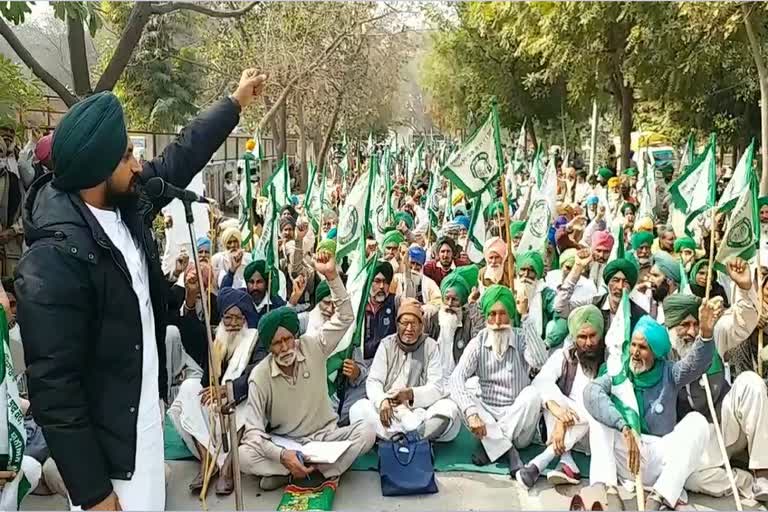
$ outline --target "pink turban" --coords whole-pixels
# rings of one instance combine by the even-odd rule
[[[607,231],[597,231],[593,233],[591,240],[592,249],[611,251],[613,247],[614,240],[611,234]]]
[[[499,255],[504,261],[507,256],[507,244],[502,238],[498,237],[492,237],[485,241],[483,253],[487,260],[489,253],[495,253]]]

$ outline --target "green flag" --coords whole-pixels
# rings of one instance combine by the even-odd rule
[[[495,109],[491,109],[487,119],[483,124],[458,151],[451,155],[441,173],[462,191],[468,199],[472,199],[480,195],[490,182],[495,182],[503,170],[503,162],[501,166],[496,156],[501,154],[501,150],[497,123],[495,117]]]
[[[717,204],[718,212],[726,212],[733,209],[738,199],[748,187],[751,179],[755,141],[754,137],[746,150],[742,155],[738,163],[731,179],[725,188],[722,195]]]
[[[732,212],[722,241],[715,256],[714,265],[717,270],[725,273],[727,263],[734,258],[738,257],[748,261],[755,257],[759,236],[760,227],[759,218],[759,210],[757,204],[757,189],[756,178],[752,177],[750,184],[737,200]]]
[[[322,218],[324,207],[323,203],[325,188],[325,169],[318,178],[316,166],[310,161],[309,166],[310,176],[308,188],[304,201],[304,209],[313,227],[315,234],[319,233],[322,226]]]
[[[274,199],[279,209],[290,203],[290,195],[289,174],[287,157],[284,156],[277,168],[273,173],[266,181],[262,189],[262,194],[268,196],[271,187],[274,187]]]
[[[2,400],[0,404],[0,470],[16,472],[16,477],[12,480],[7,482],[0,490],[0,510],[18,510],[23,499],[32,490],[30,483],[22,469],[22,463],[27,439],[24,423],[24,415],[20,406],[21,400],[18,389],[9,343],[9,333],[5,310],[0,306],[0,364],[0,396]]]
[[[548,230],[554,219],[557,196],[557,174],[554,159],[552,157],[542,180],[540,188],[532,191],[527,223],[517,250],[518,253],[534,250],[545,254],[547,241]]]
[[[639,434],[641,433],[641,426],[640,411],[632,383],[627,374],[627,365],[625,364],[629,357],[630,337],[630,310],[628,293],[625,289],[618,309],[605,336],[605,340],[607,356],[606,365],[607,373],[611,378],[611,399],[629,427]]]
[[[272,183],[266,191],[268,199],[264,217],[264,225],[261,236],[257,242],[253,252],[253,256],[254,260],[264,260],[266,264],[266,271],[269,277],[270,295],[279,295],[284,296],[279,276],[282,274],[278,270],[279,257],[278,250],[279,226],[279,212],[280,206],[277,200],[276,186]]]
[[[716,180],[716,137],[713,133],[703,154],[698,157],[677,180],[672,183],[669,189],[671,200],[675,207],[686,214],[685,229],[689,236],[694,236],[688,227],[695,218],[715,206]]]
[[[369,220],[368,199],[374,175],[367,171],[358,177],[357,181],[348,195],[343,206],[340,211],[337,238],[337,259],[340,260],[357,246],[360,239],[365,237],[365,231],[370,222]]]

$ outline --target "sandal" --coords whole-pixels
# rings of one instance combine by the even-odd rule
[[[570,503],[569,510],[574,511],[585,511],[586,509],[584,502],[580,494],[575,494]]]
[[[228,476],[220,475],[218,479],[215,487],[215,491],[216,495],[221,496],[227,496],[231,494],[234,490],[234,480],[232,476]]]

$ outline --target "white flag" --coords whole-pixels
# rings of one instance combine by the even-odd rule
[[[367,201],[369,186],[369,170],[358,177],[357,181],[348,195],[340,212],[337,237],[337,251],[336,256],[339,261],[354,248],[359,240],[363,235],[365,223],[367,216]]]
[[[726,264],[734,258],[738,257],[748,261],[752,259],[756,252],[760,227],[756,199],[756,194],[752,187],[748,186],[738,199],[733,210],[722,241],[715,257],[715,268],[722,272],[726,272]]]
[[[717,204],[718,211],[728,211],[734,207],[738,199],[749,186],[750,181],[752,174],[752,168],[755,142],[753,138],[751,143],[741,157],[738,163],[731,179],[726,186],[720,199]]]
[[[688,227],[694,218],[704,213],[711,207],[715,206],[716,176],[716,139],[713,133],[703,154],[687,169],[685,173],[672,183],[669,190],[672,202],[678,210],[684,212],[686,216],[685,229],[690,234]]]
[[[517,249],[517,253],[533,250],[545,253],[546,249],[548,230],[554,219],[556,205],[557,177],[554,159],[552,157],[543,178],[539,189],[533,191],[526,226]]]
[[[464,145],[460,150],[452,154],[442,171],[443,175],[453,182],[456,187],[463,191],[466,197],[471,199],[480,195],[490,181],[494,180],[503,171],[499,167],[497,157],[498,152],[493,112],[491,112],[485,122]]]

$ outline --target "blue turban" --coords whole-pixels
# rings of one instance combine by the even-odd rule
[[[332,240],[336,239],[337,235],[337,229],[336,227],[332,227],[328,232],[326,236],[327,239],[331,239]]]
[[[465,215],[461,215],[456,217],[455,217],[454,221],[460,225],[464,228],[468,230],[471,222],[469,217]]]
[[[253,300],[247,292],[243,289],[237,289],[229,287],[224,287],[219,290],[217,306],[218,305],[219,314],[223,317],[228,310],[236,306],[242,312],[246,319],[249,328],[253,329],[257,328],[259,317],[255,309]]]
[[[426,261],[426,251],[422,248],[417,246],[415,247],[411,247],[408,252],[410,261],[415,262],[423,266]]]
[[[203,248],[206,248],[210,253],[212,245],[210,239],[206,237],[199,237],[196,242],[196,246],[198,251]]]
[[[648,315],[644,315],[638,321],[633,331],[633,335],[640,332],[645,338],[648,345],[654,353],[655,359],[660,360],[665,360],[670,351],[671,345],[667,329],[663,326],[654,320]]]
[[[586,200],[587,205],[594,205],[598,204],[599,200],[597,196],[591,196]]]
[[[660,251],[655,254],[653,258],[653,263],[663,273],[666,278],[676,282],[679,285],[681,281],[680,263],[671,256],[664,252]]]

